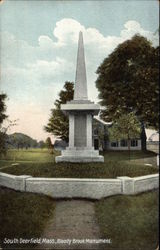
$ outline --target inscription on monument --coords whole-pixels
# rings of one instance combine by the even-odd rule
[[[79,114],[75,115],[75,125],[74,138],[75,138],[74,142],[74,146],[77,147],[84,147],[88,146],[86,144],[86,135],[87,137],[86,130],[86,124],[87,120],[86,118],[86,114]]]

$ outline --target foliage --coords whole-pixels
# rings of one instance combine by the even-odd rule
[[[22,133],[14,133],[12,134],[7,136],[7,143],[8,147],[20,149],[20,148],[22,149],[23,148],[27,149],[31,147],[33,148],[38,146],[38,145],[37,141],[33,139],[29,136]]]
[[[0,131],[0,155],[5,154],[6,154],[6,140],[7,136],[5,132]]]
[[[51,148],[52,146],[51,138],[49,137],[48,136],[45,143],[47,147],[47,148]]]
[[[128,150],[130,151],[130,147],[131,139],[134,139],[140,137],[141,127],[140,129],[140,124],[138,120],[133,112],[128,113],[130,114],[125,114],[121,115],[118,119],[115,120],[113,124],[109,129],[109,135],[111,139],[115,139],[118,140],[123,139],[127,139],[128,146]]]
[[[6,108],[5,101],[7,97],[6,94],[0,94],[0,126],[2,124],[3,120],[5,120],[7,117],[6,113],[5,115]]]
[[[46,140],[46,143],[45,141],[46,146],[50,152],[52,155],[53,153],[53,146],[51,140],[51,138],[49,136]]]
[[[9,117],[5,114],[6,108],[5,101],[7,97],[7,95],[5,94],[0,94],[0,155],[6,154],[8,143],[8,138],[9,136],[7,135],[7,131],[12,127],[16,125],[17,120],[14,120],[12,121],[8,119],[5,118]],[[3,123],[5,119],[6,121],[7,119],[7,123],[6,127],[2,126]]]
[[[7,117],[6,113],[5,115],[6,108],[5,101],[7,97],[6,94],[0,94],[0,155],[3,154],[7,153],[6,152],[6,148],[5,144],[6,138],[6,131],[2,128],[2,124],[3,122]]]
[[[51,115],[48,122],[47,126],[44,127],[44,128],[47,132],[51,133],[56,136],[57,136],[63,140],[68,141],[69,133],[69,121],[67,116],[60,110],[61,104],[64,104],[73,99],[74,88],[73,90],[74,85],[73,82],[69,82],[67,81],[59,94],[59,99],[56,100],[54,104],[55,108],[51,109]]]
[[[45,142],[42,140],[38,142],[38,146],[39,148],[44,149],[46,146]]]
[[[149,41],[145,38],[139,35],[135,35],[133,38],[122,43],[106,58],[104,60],[97,70],[98,77],[96,81],[96,86],[100,92],[99,97],[101,100],[101,105],[105,107],[101,114],[101,118],[102,118],[106,121],[112,121],[116,118],[119,117],[122,112],[126,112],[125,113],[134,111],[137,117],[142,121],[149,126],[153,126],[154,128],[158,128],[158,102],[159,88],[158,84],[159,72],[159,57],[158,52],[159,48],[154,48]]]

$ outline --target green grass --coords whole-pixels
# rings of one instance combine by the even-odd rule
[[[1,156],[1,160],[5,160],[14,162],[17,161],[22,162],[20,161],[33,162],[33,161],[40,162],[53,162],[53,155],[49,153],[47,149],[27,149],[29,150],[22,149],[18,150],[14,149],[10,150],[8,150],[5,156]],[[54,150],[54,157],[56,153]]]
[[[24,174],[29,175],[36,177],[44,177],[81,178],[114,178],[118,176],[128,176],[132,177],[151,174],[157,173],[158,169],[154,162],[155,158],[155,154],[151,152],[134,151],[130,153],[130,161],[128,157],[128,152],[107,152],[104,154],[105,162],[103,163],[60,163],[56,164],[54,158],[57,153],[55,151],[54,155],[49,154],[49,152],[45,150],[22,150],[18,151],[14,150],[10,150],[4,159],[0,160],[1,167],[6,167],[0,170],[0,171],[11,174],[20,175]],[[18,162],[20,166],[12,166],[14,155],[16,155],[16,162]],[[153,160],[153,166],[146,166],[145,164],[147,161],[152,162]]]
[[[6,248],[13,247],[13,245],[3,244],[4,238],[11,238],[9,239],[18,238],[23,238],[27,239],[40,237],[42,233],[47,222],[54,213],[55,205],[55,201],[48,197],[41,195],[37,194],[23,193],[0,187],[0,228],[1,226],[0,235],[0,246],[4,246]],[[14,245],[16,250],[18,247],[28,247],[28,245]]]
[[[40,177],[51,177],[96,178],[114,178],[118,176],[131,176],[129,177],[151,174],[159,172],[155,162],[155,154],[151,152],[143,152],[139,151],[131,152],[129,161],[128,152],[108,152],[104,153],[105,163],[94,163],[80,164],[62,163],[56,164],[54,159],[57,152],[52,155],[46,150],[40,150],[12,150],[8,151],[7,155],[1,158],[0,163],[0,167],[7,167],[0,170],[3,172],[18,175],[25,174]],[[124,250],[151,250],[155,249],[157,245],[158,224],[158,193],[155,191],[135,196],[119,196],[112,197],[96,202],[96,212],[103,238],[111,238],[112,242],[111,249]],[[6,188],[0,188],[0,226],[4,229],[0,231],[1,246],[4,238],[35,238],[40,237],[47,222],[54,213],[55,203],[51,198],[36,194],[24,193],[17,192]],[[19,163],[19,166],[12,166],[11,163]],[[145,163],[150,163],[154,166],[145,166]],[[23,248],[28,246],[24,244]],[[108,244],[106,249],[109,249]],[[17,248],[21,246],[18,244]]]
[[[106,161],[107,159],[111,160],[115,161],[113,160],[124,161],[124,160],[131,161],[129,160],[133,161],[146,158],[150,158],[156,156],[156,154],[154,152],[150,151],[143,151],[139,150],[141,151],[130,151],[130,156],[128,152],[129,151],[106,151],[104,155]]]
[[[114,197],[110,197],[96,202],[96,213],[100,227],[103,238],[106,239],[110,238],[112,242],[112,245],[107,245],[105,249],[130,250],[154,250],[158,245],[158,191],[153,191],[151,192],[145,193],[135,196],[123,196],[119,195]]]
[[[72,178],[114,178],[118,176],[127,176],[132,177],[150,174],[157,173],[157,168],[155,167],[146,166],[142,165],[131,165],[118,162],[108,162],[108,164],[101,164],[97,163],[93,164],[94,163],[86,164],[75,164],[63,163],[56,165],[58,164],[50,163],[22,163],[18,166],[15,166],[8,168],[1,169],[1,171],[6,173],[18,175],[30,175],[34,177],[39,177]]]

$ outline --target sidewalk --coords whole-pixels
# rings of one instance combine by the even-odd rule
[[[58,244],[52,243],[54,244],[41,244],[36,248],[47,249],[86,249],[100,249],[98,244],[92,243],[86,243],[86,239],[100,239],[100,233],[99,226],[97,225],[95,213],[94,208],[94,202],[90,201],[78,200],[72,200],[68,201],[57,201],[54,217],[50,221],[47,226],[41,238],[44,239],[49,239],[53,240],[62,239],[60,240],[68,239],[67,243]],[[73,239],[80,240],[81,244],[73,244],[73,243]],[[69,240],[72,240],[70,245]]]

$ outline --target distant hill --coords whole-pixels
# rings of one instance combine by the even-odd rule
[[[14,134],[7,135],[7,147],[12,148],[26,148],[26,149],[31,147],[34,148],[38,147],[38,143],[37,140],[36,140],[25,134],[21,133],[12,133]]]

